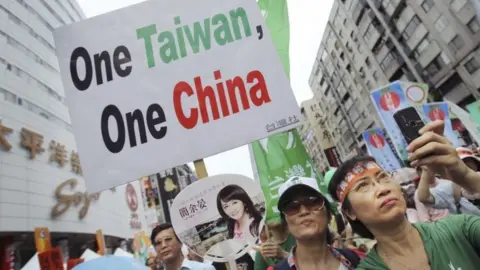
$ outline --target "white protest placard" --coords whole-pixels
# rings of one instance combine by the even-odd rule
[[[171,218],[173,227],[180,240],[192,251],[206,259],[219,262],[230,262],[240,257],[250,250],[257,240],[264,222],[265,206],[265,200],[259,184],[245,176],[233,174],[224,174],[210,177],[194,182],[176,196],[171,208]]]
[[[231,149],[274,134],[294,128],[301,120],[300,112],[260,11],[255,0],[206,0],[202,1],[180,0],[152,0],[56,29],[54,35],[66,97],[88,192],[95,192],[107,189],[165,169]]]

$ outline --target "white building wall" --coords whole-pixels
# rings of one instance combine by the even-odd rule
[[[8,153],[0,146],[0,232],[33,231],[35,227],[48,227],[51,232],[94,233],[98,229],[102,229],[104,234],[125,238],[132,238],[140,229],[131,229],[130,222],[132,213],[127,204],[125,186],[117,187],[115,191],[108,190],[101,193],[98,201],[91,201],[87,215],[83,220],[79,220],[79,212],[84,204],[73,205],[62,215],[56,218],[51,218],[51,211],[57,203],[54,190],[62,183],[72,178],[78,179],[78,185],[70,192],[85,192],[84,179],[71,171],[70,154],[76,150],[75,140],[72,134],[68,110],[64,103],[64,94],[58,70],[58,62],[55,54],[52,29],[84,17],[83,12],[78,9],[78,4],[71,0],[1,0],[0,5],[0,118],[1,124],[13,129],[13,133],[4,136],[13,147]],[[29,151],[21,147],[20,132],[23,127],[44,136],[42,147],[46,150],[34,159],[29,159]],[[63,168],[50,160],[51,152],[48,146],[53,139],[66,146],[68,161]],[[131,182],[136,191],[139,206],[137,212],[144,229],[147,227],[139,182]],[[63,192],[68,193],[69,189],[65,188]]]

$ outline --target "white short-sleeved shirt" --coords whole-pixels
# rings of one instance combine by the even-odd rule
[[[449,181],[440,181],[435,187],[430,189],[431,194],[434,198],[435,202],[432,208],[441,209],[448,209],[452,213],[457,213],[457,209],[455,203],[453,188],[453,183]],[[460,205],[460,209],[462,214],[468,214],[473,215],[480,216],[480,209],[468,200],[462,196],[459,201]]]

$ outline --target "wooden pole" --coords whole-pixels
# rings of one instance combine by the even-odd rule
[[[194,165],[198,180],[208,177],[208,174],[204,160],[205,159],[194,160]]]

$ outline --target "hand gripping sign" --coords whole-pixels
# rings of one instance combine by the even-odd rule
[[[225,174],[210,177],[195,182],[183,190],[176,196],[171,209],[171,216],[173,228],[180,239],[190,250],[210,261],[235,263],[235,259],[240,257],[250,250],[257,241],[264,221],[265,205],[265,200],[259,185],[246,176],[231,174]]]
[[[172,1],[152,0],[56,29],[54,34],[62,79],[88,192],[93,193],[126,183],[135,179],[243,145],[296,127],[301,122],[301,114],[261,13],[255,0],[209,0],[201,1],[179,0]]]

